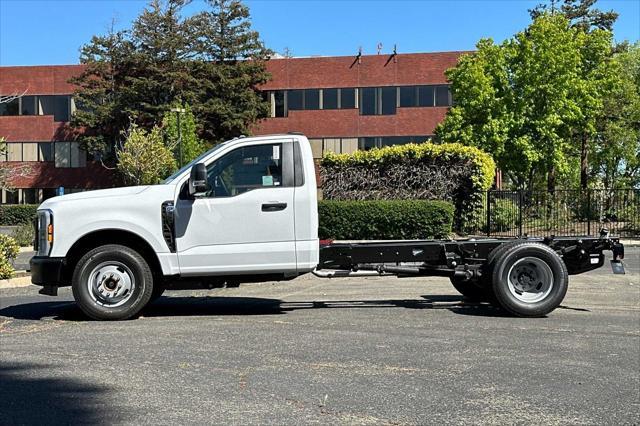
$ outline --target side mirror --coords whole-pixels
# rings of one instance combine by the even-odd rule
[[[197,163],[192,166],[189,181],[189,194],[192,196],[202,193],[206,192],[209,188],[207,180],[207,176],[206,167],[204,163]]]

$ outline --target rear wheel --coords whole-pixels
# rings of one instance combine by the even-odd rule
[[[493,290],[497,301],[504,309],[518,316],[533,317],[544,316],[558,307],[565,297],[568,286],[568,275],[566,266],[558,254],[546,245],[528,242],[523,242],[511,246],[502,252],[497,258],[491,274]]]
[[[102,320],[121,320],[133,317],[149,302],[153,292],[153,274],[148,264],[142,256],[131,248],[120,245],[105,245],[93,249],[82,257],[75,268],[72,280],[72,287],[74,298],[83,312],[92,318]]]

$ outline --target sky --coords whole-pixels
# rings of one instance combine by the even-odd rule
[[[355,55],[361,46],[364,54],[376,54],[379,43],[383,54],[391,52],[395,43],[398,53],[472,50],[479,38],[490,37],[500,42],[526,27],[530,20],[528,10],[544,0],[416,0],[412,1],[330,0],[248,0],[254,29],[258,31],[268,47],[281,54],[286,49],[294,56],[312,56]],[[74,64],[79,62],[79,49],[95,34],[104,34],[114,19],[118,29],[127,28],[146,4],[146,0],[0,0],[0,65]],[[615,40],[640,41],[640,0],[599,0],[598,7],[604,10],[612,9],[621,14],[614,28]],[[204,7],[202,0],[195,0],[184,11],[189,16]]]

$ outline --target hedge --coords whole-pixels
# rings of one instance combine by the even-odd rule
[[[0,205],[0,225],[5,226],[22,225],[20,224],[30,223],[36,215],[36,212],[38,205],[28,205]]]
[[[366,239],[417,239],[446,238],[451,233],[454,209],[451,203],[440,201],[414,200],[340,201],[324,200],[318,202],[319,222],[319,239],[361,240]]]
[[[496,166],[490,155],[476,148],[454,143],[436,144],[426,142],[419,144],[411,144],[392,146],[347,154],[326,153],[321,162],[322,191],[324,199],[337,200],[417,199],[428,200],[445,200],[454,203],[456,213],[454,226],[460,231],[482,207],[482,194],[492,186]]]

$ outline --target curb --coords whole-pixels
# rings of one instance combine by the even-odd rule
[[[31,275],[24,275],[6,280],[0,280],[0,289],[5,289],[23,287],[32,286],[31,279]]]

